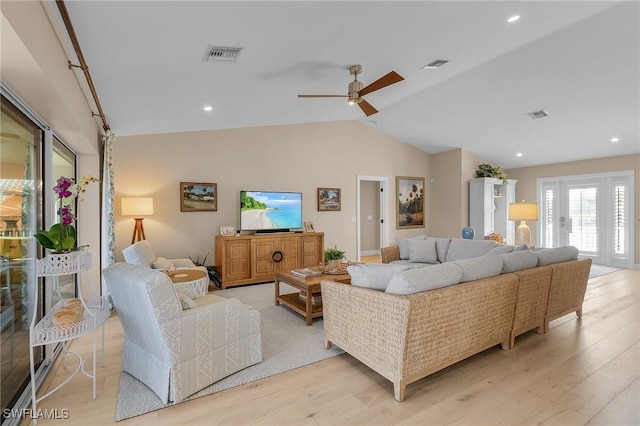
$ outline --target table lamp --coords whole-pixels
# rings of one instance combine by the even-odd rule
[[[508,220],[521,221],[516,230],[515,241],[515,245],[523,245],[521,244],[531,245],[531,239],[530,230],[526,223],[527,220],[532,221],[538,221],[538,207],[537,203],[530,203],[522,202],[520,203],[513,203],[509,204],[508,215]]]
[[[146,239],[142,222],[144,218],[143,216],[153,215],[153,199],[149,197],[138,197],[134,198],[121,198],[121,212],[123,216],[134,216],[135,221],[135,225],[131,243]]]

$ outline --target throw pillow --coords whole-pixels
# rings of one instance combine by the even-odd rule
[[[408,239],[409,258],[410,262],[417,263],[437,263],[436,240],[435,238],[428,238],[424,239]]]
[[[490,250],[498,245],[497,242],[489,240],[469,240],[456,238],[452,238],[446,256],[446,262],[454,261],[473,258],[481,256],[485,254]]]
[[[462,271],[462,277],[460,282],[466,282],[485,278],[502,274],[503,260],[497,256],[491,255],[485,255],[478,257],[469,259],[459,260],[452,263],[459,267]]]
[[[181,304],[183,310],[186,310],[191,309],[197,307],[197,305],[194,301],[194,300],[182,293],[179,293],[178,296],[180,300]]]
[[[511,253],[503,254],[497,256],[503,259],[503,264],[502,273],[508,273],[536,267],[538,260],[538,253],[527,250],[525,251],[515,251]]]
[[[444,287],[459,283],[462,275],[461,269],[457,265],[445,263],[423,268],[411,269],[399,272],[392,277],[387,287],[386,292],[388,293],[404,295],[417,293]]]
[[[446,255],[449,248],[451,242],[451,238],[436,238],[436,245],[437,259],[440,263],[444,263],[446,259]]]
[[[369,288],[382,291],[386,290],[388,284],[395,273],[412,268],[409,264],[364,264],[362,265],[351,265],[346,268],[351,278],[351,285],[361,287]]]
[[[573,246],[562,246],[562,247],[542,249],[536,252],[538,255],[538,265],[546,265],[572,260],[578,259],[579,250]]]
[[[487,252],[487,254],[498,255],[508,253],[510,253],[514,251],[514,246],[512,245],[499,244],[499,245],[491,249]]]
[[[163,257],[156,257],[156,258],[152,264],[152,268],[155,269],[168,269],[174,267],[173,263],[171,262],[167,259]]]
[[[181,285],[179,286],[174,287],[176,291],[178,294],[182,294],[191,299],[195,299],[199,297],[201,297],[191,285]]]
[[[425,236],[415,236],[417,237],[405,238],[398,238],[398,243],[400,255],[400,259],[403,260],[407,260],[409,259],[409,255],[408,240],[413,239],[424,239],[427,237]]]

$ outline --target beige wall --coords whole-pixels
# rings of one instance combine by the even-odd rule
[[[68,58],[48,15],[53,2],[22,1],[1,1],[0,6],[1,15],[0,32],[2,59],[0,63],[0,73],[2,80],[78,154],[78,172],[80,176],[91,173],[99,176],[100,170],[98,154],[100,127],[92,117],[89,105],[78,82],[77,74],[68,68]],[[89,280],[94,287],[99,287],[100,214],[98,188],[91,188],[78,208],[78,231],[81,244],[89,244],[94,255],[94,266],[91,271]]]
[[[640,226],[638,226],[638,218],[640,214],[640,154],[622,156],[554,164],[541,166],[510,169],[505,171],[510,179],[517,179],[516,192],[516,200],[536,200],[537,195],[536,188],[538,178],[556,177],[587,174],[629,170],[634,170],[634,209],[635,215],[634,220],[634,261],[636,265],[640,264]],[[537,223],[528,221],[532,234],[536,236],[535,240],[539,240],[537,233]]]
[[[431,156],[431,175],[426,184],[431,187],[431,198],[427,199],[428,203],[430,234],[437,237],[461,237],[461,229],[469,224],[469,180],[475,177],[475,172],[477,168],[484,160],[462,149],[457,149],[437,154]]]
[[[392,183],[396,176],[428,176],[429,154],[387,136],[358,121],[340,121],[323,123],[123,137],[116,138],[115,153],[116,227],[116,253],[121,260],[121,250],[129,244],[133,230],[133,218],[120,216],[119,198],[131,196],[150,196],[154,198],[154,215],[144,220],[146,236],[159,255],[166,257],[185,257],[187,252],[193,256],[210,254],[206,264],[214,264],[214,239],[221,225],[239,226],[239,190],[266,190],[301,191],[303,195],[303,219],[314,223],[315,230],[325,232],[325,246],[345,250],[348,259],[356,259],[356,223],[351,220],[356,214],[356,193],[357,175],[387,176]],[[179,185],[180,181],[218,183],[218,212],[179,212]],[[342,189],[342,209],[338,212],[317,212],[317,187],[336,187]],[[396,235],[413,235],[426,232],[422,229],[395,231],[395,206],[390,208],[389,242],[396,242]]]

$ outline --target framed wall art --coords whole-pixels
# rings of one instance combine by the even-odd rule
[[[403,177],[397,176],[396,181],[397,206],[396,204],[397,229],[416,228],[425,226],[424,219],[424,195],[425,177]]]
[[[313,222],[307,221],[305,222],[304,223],[304,228],[305,232],[315,232],[315,231],[314,227]]]
[[[231,236],[235,235],[235,230],[234,226],[222,225],[224,226],[220,226],[220,235],[225,236]]]
[[[187,182],[180,182],[180,208],[181,212],[217,211],[217,183]]]
[[[341,211],[341,188],[317,188],[317,211]]]

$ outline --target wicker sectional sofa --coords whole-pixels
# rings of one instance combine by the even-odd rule
[[[533,329],[541,333],[548,331],[550,321],[575,311],[580,318],[591,263],[591,259],[576,259],[532,267],[409,294],[395,294],[364,286],[354,285],[354,273],[351,286],[326,280],[322,282],[325,343],[328,348],[335,344],[392,382],[396,401],[403,401],[407,385],[468,357],[499,344],[506,350],[514,346],[516,336]],[[397,280],[399,275],[418,277],[422,274],[438,275],[432,267],[415,268],[412,264],[413,269],[398,269],[391,280]],[[364,266],[370,271],[380,271],[380,275],[391,275],[386,268],[399,267],[392,265]],[[391,263],[399,255],[386,257],[382,258]],[[480,262],[487,260],[485,256],[474,259]],[[398,252],[397,247],[387,250]]]

